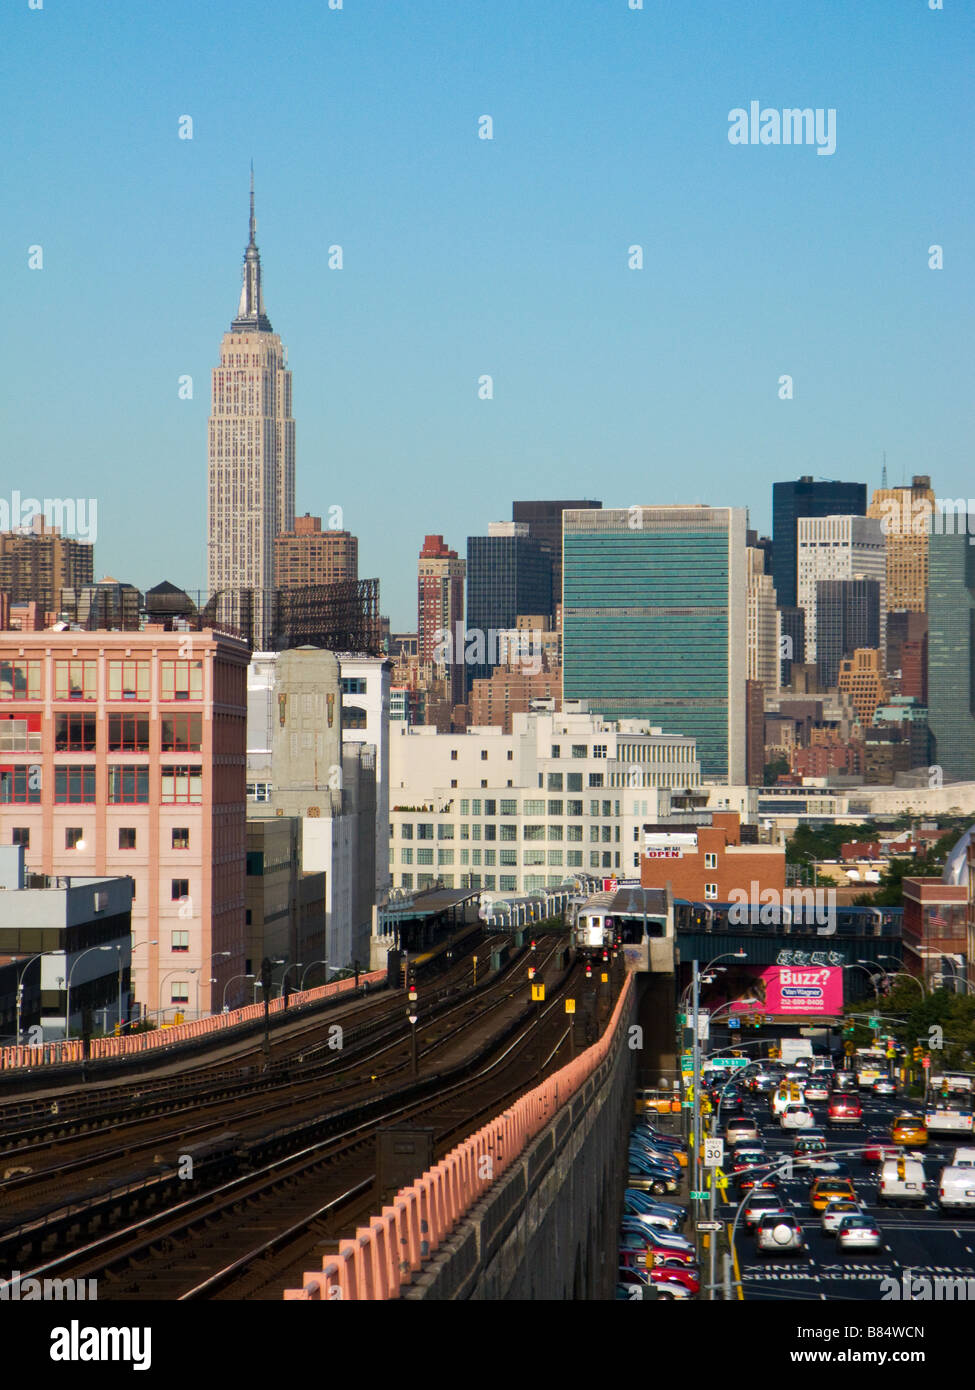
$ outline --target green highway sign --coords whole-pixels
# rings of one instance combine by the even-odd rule
[[[706,1191],[692,1191],[689,1193],[691,1200],[697,1200],[702,1201],[707,1199],[709,1195]]]
[[[873,1029],[879,1029],[880,1023],[879,1018],[871,1016],[868,1021],[868,1026]]]
[[[735,1068],[744,1067],[749,1064],[749,1059],[745,1057],[728,1057],[724,1058],[712,1058],[710,1065],[713,1067],[728,1067]]]
[[[693,1071],[693,1054],[682,1054],[681,1061],[681,1071]]]

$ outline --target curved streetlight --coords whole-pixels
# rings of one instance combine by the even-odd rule
[[[236,975],[229,980],[224,987],[223,993],[222,1008],[222,1012],[228,1012],[227,1000],[227,992],[230,986],[238,980],[256,979],[253,973],[244,974]]]
[[[961,974],[949,974],[946,972],[935,972],[932,976],[933,980],[949,981],[952,985],[963,985],[966,993],[971,993],[975,988],[975,984],[969,981]]]
[[[901,977],[906,978],[918,985],[922,993],[922,998],[927,998],[927,990],[922,980],[906,971],[901,970],[894,972],[887,972],[887,979],[895,979]]]
[[[300,991],[304,991],[307,974],[317,965],[324,965],[326,968],[326,978],[325,982],[327,985],[328,979],[328,970],[334,969],[326,959],[321,959],[312,962],[305,966],[303,970],[300,982]]]
[[[159,990],[159,996],[161,1001],[163,991],[162,986],[168,978],[177,974],[199,974],[201,967],[179,967],[166,972],[160,981]],[[171,1006],[161,1006],[157,1012],[161,1014],[165,1012],[166,1008],[171,1007],[173,1003],[171,999]],[[189,1001],[179,1001],[179,1003],[185,1004]]]
[[[84,956],[95,951],[110,951],[116,948],[112,945],[101,945],[84,949],[72,962],[68,974],[66,992],[66,1002],[65,1041],[70,1038],[70,998],[71,980],[74,969]]]
[[[117,1008],[119,1029],[121,1033],[122,1021],[122,948],[121,944],[115,944],[114,948],[118,954],[117,962],[118,976],[118,999]],[[129,943],[129,963],[131,967],[131,952],[145,945],[155,945],[159,944],[158,939],[137,943]]]
[[[846,963],[841,966],[841,970],[858,968],[863,970],[868,976],[875,995],[875,1000],[879,1003],[880,996],[877,980],[882,977],[886,979],[888,972],[874,962],[858,961],[851,963]]]
[[[27,970],[34,961],[49,955],[64,955],[63,951],[57,950],[53,951],[44,951],[36,954],[29,958],[20,971],[17,982],[15,1000],[16,1023],[15,1027],[16,1043],[20,1045],[21,1033],[22,1003],[23,993],[23,980]]]
[[[280,997],[284,997],[285,984],[287,977],[291,970],[295,969],[299,969],[303,966],[303,962],[295,962],[287,966],[283,974],[280,984]]]

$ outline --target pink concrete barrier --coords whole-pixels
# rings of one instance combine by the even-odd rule
[[[263,1016],[263,1003],[244,1006],[226,1014],[220,1013],[165,1029],[119,1037],[92,1039],[90,1055],[92,1059],[128,1057],[195,1038],[211,1035]],[[0,1071],[81,1061],[83,1048],[80,1038],[67,1041],[55,1041],[36,1046],[13,1045],[0,1048]],[[289,1009],[344,993],[355,988],[354,976],[290,995]],[[376,984],[386,979],[386,970],[360,974],[360,983]],[[282,997],[271,1001],[268,1012],[275,1014],[282,1012],[285,1006]]]
[[[451,1230],[596,1070],[622,1038],[620,1026],[633,989],[633,979],[628,974],[610,1022],[598,1041],[536,1088],[519,1098],[511,1107],[458,1145],[440,1162],[398,1193],[391,1204],[350,1239],[341,1240],[338,1255],[326,1258],[321,1270],[304,1273],[301,1287],[283,1291],[285,1301],[380,1301],[398,1297],[401,1289],[450,1234]]]

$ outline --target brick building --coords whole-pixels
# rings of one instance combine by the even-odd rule
[[[347,531],[327,529],[322,531],[321,518],[307,514],[295,518],[293,529],[274,537],[274,583],[277,588],[294,588],[358,580],[358,538]]]
[[[643,887],[663,888],[669,883],[674,896],[694,902],[729,902],[732,891],[748,893],[749,901],[758,901],[758,892],[771,889],[781,895],[785,887],[785,850],[783,845],[743,843],[738,812],[711,812],[711,823],[693,826],[673,825],[645,826],[643,851],[641,857],[641,883]]]

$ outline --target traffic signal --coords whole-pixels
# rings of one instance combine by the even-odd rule
[[[912,1053],[913,1059],[916,1062],[921,1061],[923,1054],[923,1050],[921,1046],[915,1046]]]
[[[851,1036],[855,1033],[855,1024],[851,1019],[844,1027],[844,1035]]]
[[[533,952],[536,948],[536,941],[533,939],[530,944],[530,948]]]
[[[587,980],[592,978],[592,968],[591,963],[587,961],[586,966],[586,972],[585,972]]]

